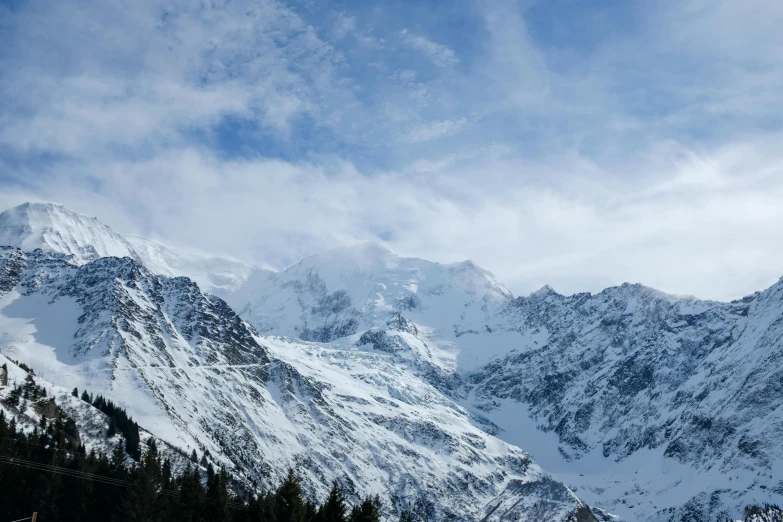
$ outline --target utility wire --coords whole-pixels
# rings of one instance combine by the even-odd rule
[[[9,464],[41,471],[45,471],[57,474],[95,481],[106,484],[121,486],[128,486],[132,483],[114,478],[91,474],[54,466],[27,461],[22,459],[0,456],[0,463]]]
[[[0,456],[0,463],[10,464],[31,469],[53,473],[103,484],[124,487],[128,487],[133,485],[131,482],[100,475],[77,471],[50,465],[27,461],[23,459]],[[157,492],[168,497],[179,497],[181,493],[177,490],[171,490],[161,489]],[[226,505],[236,509],[243,509],[247,506],[227,501]],[[213,504],[218,504],[213,500],[203,496],[202,502]]]

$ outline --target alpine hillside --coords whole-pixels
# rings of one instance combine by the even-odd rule
[[[360,349],[353,343],[322,344],[277,337],[262,337],[221,299],[201,292],[199,285],[184,277],[173,278],[157,275],[132,257],[103,257],[75,260],[72,253],[4,247],[0,250],[0,351],[35,368],[41,377],[58,386],[85,388],[115,400],[156,438],[187,451],[209,452],[217,465],[226,465],[233,476],[250,487],[272,487],[290,465],[300,472],[309,495],[322,500],[332,479],[337,479],[353,498],[380,493],[391,511],[411,509],[423,519],[486,520],[593,520],[595,515],[568,489],[542,471],[525,452],[490,435],[490,425],[415,372],[398,364],[393,354]]]
[[[712,520],[739,515],[747,504],[780,501],[783,494],[783,283],[730,304],[667,295],[644,286],[627,284],[595,294],[560,295],[547,286],[527,297],[514,298],[490,273],[468,262],[445,265],[418,259],[402,258],[381,245],[370,243],[314,255],[282,272],[251,279],[246,288],[227,297],[236,310],[262,332],[340,343],[351,343],[365,351],[390,354],[410,370],[471,411],[476,425],[508,442],[524,448],[586,499],[630,520]]]
[[[534,520],[540,505],[566,518],[584,507],[576,497],[631,521],[710,521],[741,518],[746,505],[781,502],[783,494],[783,283],[738,301],[722,303],[668,295],[643,286],[627,284],[597,293],[562,296],[548,286],[526,297],[514,297],[492,274],[469,261],[449,265],[399,256],[380,243],[366,243],[313,255],[281,272],[255,271],[216,299],[188,279],[161,277],[140,258],[101,257],[74,262],[73,253],[54,249],[30,251],[33,239],[4,250],[0,281],[0,350],[22,361],[30,361],[56,383],[108,391],[153,433],[183,447],[202,447],[243,471],[246,480],[262,482],[294,461],[307,470],[306,481],[315,491],[325,475],[360,484],[377,484],[376,492],[390,492],[394,506],[412,504],[429,517],[443,512],[461,519]],[[595,507],[594,516],[611,517]]]

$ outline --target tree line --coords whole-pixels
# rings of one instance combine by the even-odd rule
[[[117,406],[111,401],[98,394],[95,398],[84,389],[80,397],[77,388],[73,388],[72,395],[79,398],[86,403],[91,404],[109,417],[109,426],[107,436],[112,437],[118,432],[122,433],[125,440],[126,450],[135,461],[139,461],[141,456],[139,426],[132,419],[123,408]]]

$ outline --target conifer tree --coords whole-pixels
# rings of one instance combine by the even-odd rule
[[[193,469],[189,463],[180,480],[180,486],[179,505],[181,510],[180,517],[183,522],[202,522],[202,514],[201,510],[202,502],[205,493],[200,479],[198,471]]]
[[[231,522],[232,516],[232,512],[229,501],[227,485],[228,481],[228,475],[225,468],[221,468],[219,472],[214,474],[209,484],[207,494],[209,518],[211,522]]]
[[[11,406],[15,407],[19,405],[19,402],[22,394],[22,390],[19,386],[15,386],[11,391],[6,398],[6,402]]]
[[[318,512],[317,517],[318,522],[346,522],[347,518],[346,516],[347,508],[345,496],[343,491],[336,480],[334,480],[330,492]]]
[[[60,500],[60,509],[63,520],[77,520],[87,522],[94,520],[95,507],[96,501],[95,484],[91,481],[63,477],[63,494]],[[82,472],[90,467],[90,462],[86,456],[81,452],[76,452],[70,460],[62,465],[73,471]]]
[[[309,499],[304,502],[304,522],[315,522],[318,512],[318,507],[316,503]]]
[[[160,477],[160,464],[156,455],[148,452],[138,465],[133,466],[130,472],[131,486],[126,490],[115,517],[115,521],[140,522],[151,522],[156,521],[163,510],[163,506],[158,497],[158,492]]]
[[[380,522],[381,518],[381,514],[382,504],[379,496],[375,495],[374,497],[368,497],[363,500],[361,504],[353,507],[349,518],[350,522]]]
[[[170,459],[166,458],[163,463],[162,467],[161,478],[162,487],[167,489],[171,488],[173,476],[172,475],[172,469]]]
[[[61,517],[57,504],[60,494],[61,477],[54,474],[40,473],[32,480],[33,489],[31,493],[31,505],[35,505],[42,520],[57,520]]]
[[[263,498],[262,508],[260,521],[267,522],[277,522],[277,495],[273,493],[263,493],[258,496]]]
[[[114,449],[111,456],[110,462],[110,466],[113,474],[121,476],[124,478],[126,471],[125,463],[126,455],[122,444],[117,444]]]
[[[275,493],[274,498],[274,517],[276,522],[303,522],[305,513],[305,508],[302,496],[301,480],[291,467],[289,469],[286,476]]]
[[[126,440],[126,449],[128,453],[134,460],[139,461],[141,455],[139,446],[140,438],[138,426],[135,422],[129,421],[124,433]]]
[[[400,515],[399,520],[399,522],[414,522],[415,518],[412,512],[407,510],[403,510]]]

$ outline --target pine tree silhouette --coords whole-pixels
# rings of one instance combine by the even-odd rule
[[[347,505],[344,493],[336,480],[332,482],[332,487],[325,501],[317,513],[317,517],[318,522],[346,522]]]

